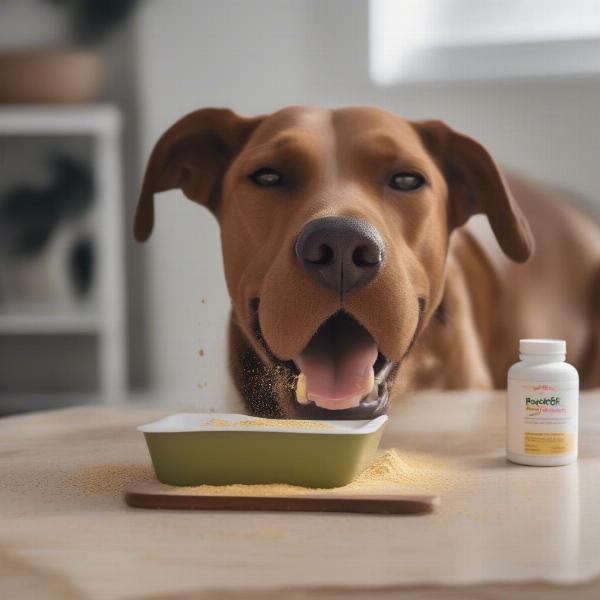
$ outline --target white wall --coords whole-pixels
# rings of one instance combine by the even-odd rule
[[[287,104],[307,103],[331,105],[372,104],[390,108],[409,118],[441,118],[485,143],[500,162],[547,181],[568,186],[595,199],[600,198],[600,118],[600,79],[588,80],[439,85],[378,89],[369,82],[367,72],[367,3],[361,0],[157,0],[142,4],[136,24],[142,154],[144,162],[155,140],[173,121],[194,108],[213,105],[230,106],[244,114],[263,113]],[[147,255],[146,297],[148,318],[146,335],[151,383],[170,400],[196,404],[199,408],[234,407],[226,370],[226,325],[229,303],[223,279],[218,230],[210,214],[186,200],[179,192],[169,192],[158,198],[156,230],[144,249]],[[200,348],[204,349],[204,358],[197,355]]]

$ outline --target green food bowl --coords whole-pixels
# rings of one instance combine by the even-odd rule
[[[283,483],[316,488],[328,488],[347,485],[373,462],[388,417],[384,415],[371,420],[343,421],[317,421],[266,419],[234,414],[204,414],[178,413],[139,427],[144,434],[157,477],[161,482],[176,486]]]

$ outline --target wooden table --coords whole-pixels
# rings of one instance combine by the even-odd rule
[[[133,427],[171,412],[173,408],[91,407],[53,411],[0,420],[0,598],[211,598],[396,598],[402,589],[408,598],[560,598],[600,598],[600,392],[582,395],[580,460],[568,467],[538,468],[508,464],[504,458],[503,394],[475,393],[417,395],[396,405],[383,445],[431,455],[445,464],[441,506],[436,514],[423,516],[149,511],[126,507],[120,494],[126,483],[150,477],[149,461],[142,436]]]

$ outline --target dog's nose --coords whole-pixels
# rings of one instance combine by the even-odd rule
[[[345,293],[366,283],[375,276],[383,263],[384,257],[384,243],[377,229],[370,223],[361,219],[349,217],[326,217],[311,221],[302,230],[295,244],[296,255],[307,273],[320,284],[339,293]]]

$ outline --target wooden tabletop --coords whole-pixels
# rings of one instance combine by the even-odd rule
[[[417,477],[410,483],[441,494],[442,504],[435,514],[415,516],[292,513],[155,511],[130,508],[123,503],[122,489],[133,481],[144,481],[152,476],[143,437],[133,427],[176,411],[180,407],[85,407],[0,419],[0,596],[8,598],[208,598],[216,595],[220,598],[396,598],[402,589],[408,598],[442,597],[501,598],[509,595],[521,598],[600,598],[600,392],[581,395],[580,461],[567,467],[540,468],[511,465],[504,460],[504,394],[452,393],[417,395],[396,404],[382,445],[399,449],[400,455],[424,465],[423,481]]]

